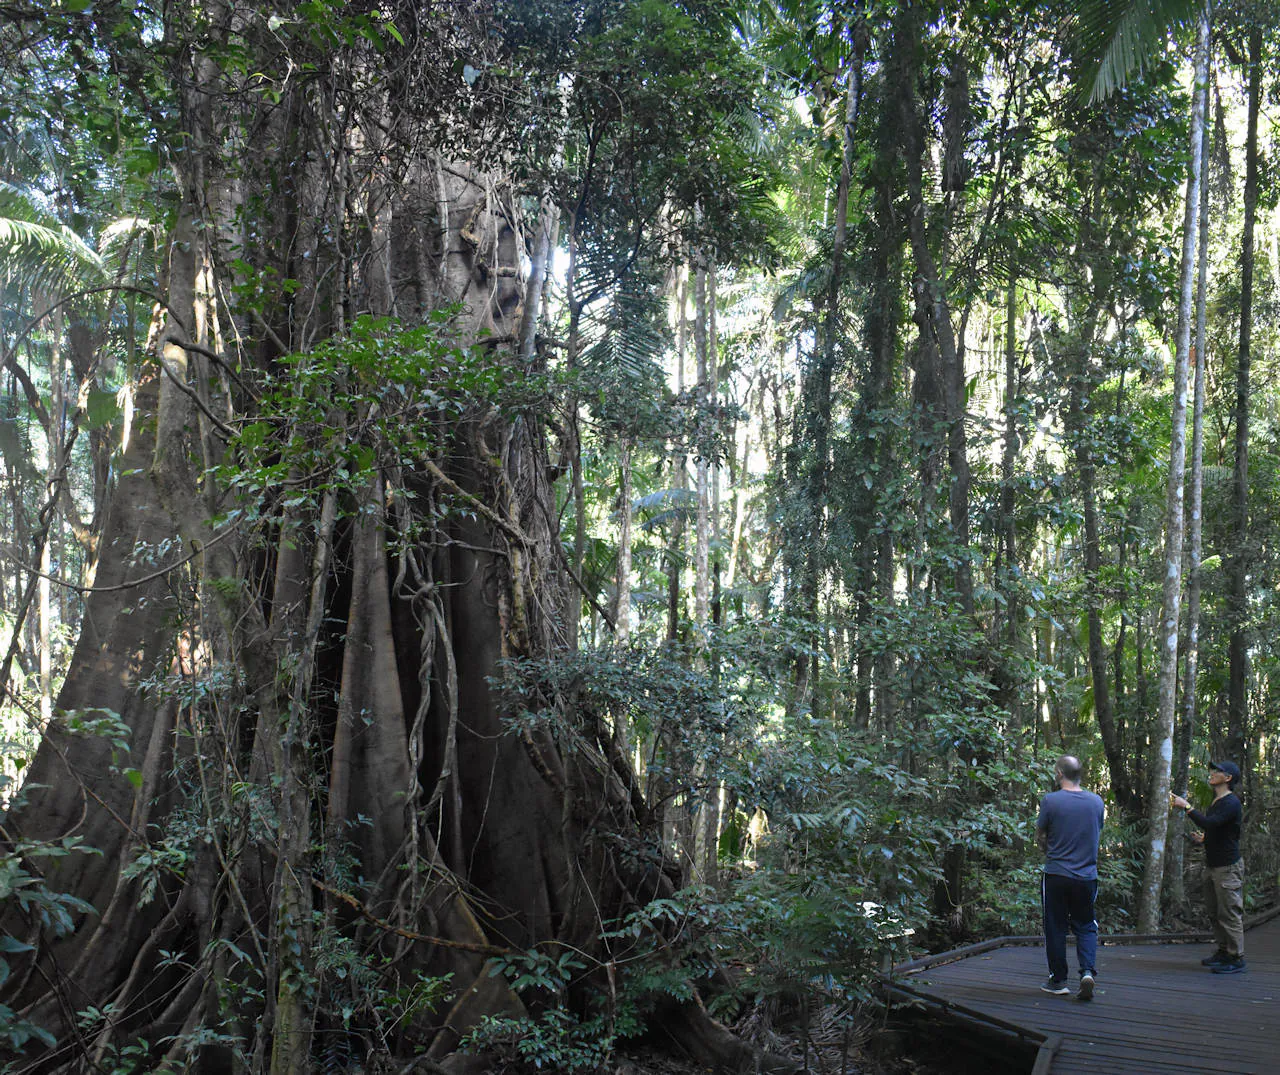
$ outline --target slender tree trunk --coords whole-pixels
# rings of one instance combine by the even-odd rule
[[[705,884],[714,885],[718,882],[718,840],[724,784],[716,777],[716,766],[707,765],[709,777],[701,808],[702,873]],[[711,486],[709,551],[711,578],[710,622],[717,630],[723,623],[721,577],[723,547],[721,529],[721,467],[718,454],[712,460],[710,476]],[[719,339],[717,314],[718,296],[716,267],[712,262],[708,272],[708,390],[713,413],[719,414]],[[718,646],[712,649],[709,671],[712,683],[718,687],[720,680],[720,650]],[[726,438],[730,446],[734,443],[734,430],[730,429]],[[716,737],[722,750],[727,736],[721,734]]]
[[[1091,447],[1092,438],[1088,405],[1094,386],[1088,358],[1094,339],[1098,313],[1094,308],[1083,318],[1079,329],[1078,352],[1071,377],[1068,422],[1075,436],[1074,454],[1083,508],[1085,539],[1084,549],[1087,620],[1087,650],[1096,719],[1102,740],[1117,804],[1128,814],[1134,807],[1128,766],[1116,730],[1108,682],[1108,668],[1102,630],[1101,556],[1096,481],[1096,468]]]
[[[1250,416],[1252,334],[1256,219],[1259,181],[1258,129],[1263,73],[1263,38],[1260,26],[1250,30],[1248,45],[1248,108],[1246,142],[1246,173],[1244,191],[1244,218],[1240,260],[1239,341],[1236,372],[1234,417],[1233,536],[1229,562],[1228,622],[1230,627],[1228,717],[1225,749],[1243,768],[1246,763],[1245,739],[1248,722],[1248,641],[1247,578],[1249,559],[1249,478],[1248,459]]]
[[[680,597],[686,509],[683,496],[688,486],[687,459],[681,455],[671,461],[671,489],[681,496],[675,504],[669,537],[669,545],[665,556],[667,580],[667,638],[670,643],[676,641],[680,634]],[[677,395],[682,398],[685,390],[685,365],[688,342],[687,295],[686,275],[682,264],[678,269],[675,285],[676,329],[676,371]]]
[[[1195,90],[1192,109],[1190,159],[1184,217],[1176,345],[1174,363],[1174,391],[1170,459],[1166,496],[1164,580],[1159,635],[1158,716],[1153,730],[1147,803],[1149,843],[1140,892],[1138,931],[1152,934],[1159,929],[1168,819],[1176,701],[1184,529],[1184,494],[1188,376],[1198,244],[1200,187],[1203,168],[1203,129],[1206,113],[1209,54],[1209,16],[1207,8],[1200,13],[1195,61]]]
[[[857,658],[857,688],[853,721],[858,728],[871,728],[873,713],[883,729],[891,721],[889,689],[893,657],[886,646],[873,646],[875,604],[888,608],[891,602],[894,570],[892,549],[893,533],[878,502],[886,493],[884,477],[893,472],[893,443],[882,423],[882,411],[890,404],[899,327],[902,234],[893,206],[892,161],[897,155],[896,126],[892,114],[885,114],[877,132],[877,154],[883,166],[875,192],[874,248],[868,309],[862,325],[867,358],[855,428],[861,427],[862,457],[868,461],[868,479],[854,485],[858,507],[851,522],[857,562],[854,590]]]
[[[741,428],[742,443],[740,461],[731,497],[732,511],[729,557],[725,584],[731,591],[735,585],[738,574],[738,565],[746,514],[748,471],[753,445],[751,423],[745,423]]]
[[[1016,269],[1012,269],[1007,283],[1005,313],[1004,382],[1004,434],[1002,447],[999,528],[995,575],[998,580],[1015,572],[1017,568],[1016,502],[1014,485],[1020,441],[1017,405],[1019,394],[1019,366],[1017,344],[1018,279]],[[1017,625],[1019,610],[1016,603],[1016,587],[1008,587],[1007,606],[1002,615],[1010,633]]]
[[[619,645],[626,645],[630,635],[630,623],[632,551],[632,464],[630,439],[624,436],[619,442],[620,493],[620,526],[615,587],[616,594],[615,637]]]
[[[902,119],[901,145],[906,172],[908,231],[916,272],[916,302],[922,335],[929,335],[928,347],[936,349],[946,429],[947,458],[949,469],[948,509],[955,549],[954,585],[961,608],[971,621],[975,615],[971,564],[969,554],[969,511],[970,471],[967,455],[964,357],[962,343],[956,336],[945,279],[930,244],[924,189],[925,132],[916,95],[916,76],[918,68],[918,14],[904,10],[897,21],[894,65],[897,72],[897,93]]]
[[[846,76],[843,121],[841,128],[841,154],[833,216],[833,236],[830,273],[824,303],[822,324],[812,363],[803,381],[804,452],[808,453],[804,484],[804,514],[808,524],[801,538],[804,548],[798,552],[800,575],[798,589],[800,615],[816,627],[818,618],[819,596],[826,558],[826,524],[830,461],[831,392],[840,332],[839,308],[848,233],[848,209],[858,109],[861,95],[862,69],[861,49],[856,47]],[[802,655],[796,659],[795,706],[798,711],[817,706],[813,695],[818,663],[815,645],[815,653]]]
[[[41,545],[38,566],[40,576],[38,584],[37,645],[39,708],[42,726],[47,727],[53,715],[52,669],[53,665],[52,640],[53,603],[52,599],[53,543],[60,520],[55,507],[55,515],[45,539]],[[51,340],[49,425],[47,431],[48,453],[48,470],[46,476],[46,488],[55,489],[63,453],[63,433],[65,417],[64,381],[63,320],[60,310],[55,310],[49,317],[49,331]]]
[[[710,419],[711,403],[708,346],[708,307],[707,280],[708,270],[705,253],[699,249],[694,255],[694,342],[696,366],[698,414],[698,441],[696,459],[696,529],[695,533],[694,622],[701,633],[707,627],[710,613],[710,572],[709,555],[710,533],[710,458],[711,430],[705,426]],[[699,648],[705,644],[705,637],[698,641]]]
[[[1194,355],[1194,382],[1192,420],[1191,481],[1187,549],[1187,607],[1181,708],[1171,786],[1178,789],[1186,789],[1190,754],[1197,714],[1197,682],[1201,588],[1203,456],[1203,436],[1208,256],[1208,184],[1207,175],[1201,185],[1199,210],[1198,269]],[[1183,875],[1185,817],[1175,811],[1170,820],[1169,856],[1166,877],[1171,902],[1179,906],[1185,899]],[[1206,173],[1208,168],[1209,132],[1207,122],[1203,130],[1202,150]]]
[[[579,401],[572,390],[567,401],[570,478],[574,522],[573,562],[571,567],[579,584],[569,587],[567,609],[568,648],[572,653],[578,650],[584,596],[582,589],[586,553],[587,521],[581,440]],[[581,306],[576,294],[578,249],[576,214],[570,214],[568,221],[568,264],[566,272],[566,303],[569,313],[566,367],[571,371],[576,369],[581,346]]]

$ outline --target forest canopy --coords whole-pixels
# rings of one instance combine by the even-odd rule
[[[1251,906],[1280,872],[1274,842],[1280,483],[1275,358],[1280,250],[1274,173],[1277,16],[1269,4],[831,3],[826,0],[288,0],[0,5],[0,1059],[14,1072],[607,1071],[621,1051],[656,1042],[714,1070],[793,1070],[868,1033],[880,967],[915,951],[1040,930],[1035,807],[1068,752],[1106,803],[1098,916],[1104,932],[1157,932],[1200,922],[1171,790],[1207,804],[1210,760],[1240,764]]]

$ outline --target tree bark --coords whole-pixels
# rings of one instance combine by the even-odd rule
[[[698,641],[699,648],[705,646],[705,632],[710,616],[710,481],[709,477],[712,431],[709,427],[711,403],[708,345],[708,303],[707,286],[708,266],[705,252],[699,249],[694,252],[694,343],[696,366],[697,419],[695,556],[694,569],[694,619],[701,636]]]
[[[1098,313],[1095,307],[1086,315],[1077,330],[1081,337],[1072,345],[1077,352],[1069,388],[1068,425],[1075,438],[1074,454],[1083,508],[1087,650],[1095,714],[1117,804],[1126,813],[1132,812],[1134,805],[1129,770],[1116,728],[1109,688],[1107,659],[1103,640],[1100,578],[1102,562],[1099,528],[1095,463],[1091,446],[1092,434],[1089,406],[1094,385],[1088,356],[1094,341]]]
[[[1255,235],[1259,181],[1258,125],[1263,77],[1263,40],[1261,27],[1252,28],[1248,37],[1248,104],[1246,142],[1246,172],[1244,190],[1244,215],[1240,260],[1239,338],[1235,384],[1234,425],[1233,534],[1229,559],[1228,623],[1230,628],[1228,707],[1226,753],[1244,767],[1246,762],[1245,742],[1248,723],[1248,639],[1247,578],[1249,562],[1249,443]]]
[[[949,469],[948,512],[955,549],[954,587],[962,611],[973,621],[975,612],[969,544],[969,494],[971,480],[967,452],[964,355],[953,324],[947,283],[931,247],[924,191],[925,132],[915,87],[919,45],[918,14],[904,11],[898,18],[895,39],[896,88],[902,123],[901,147],[906,171],[908,234],[916,271],[915,283],[917,318],[923,336],[929,337],[920,346],[937,352],[939,385],[946,428],[947,461]]]
[[[630,623],[632,548],[632,468],[630,439],[624,436],[619,445],[620,492],[620,523],[618,545],[618,558],[615,587],[617,598],[615,637],[619,645],[626,645],[630,634]]]
[[[1195,323],[1191,482],[1187,547],[1187,606],[1181,701],[1181,718],[1178,724],[1176,750],[1170,787],[1186,789],[1190,754],[1197,714],[1197,683],[1201,594],[1201,565],[1203,522],[1203,436],[1208,258],[1208,186],[1207,175],[1201,184],[1199,208],[1198,271]],[[1171,830],[1166,878],[1171,903],[1181,904],[1185,897],[1183,876],[1185,816],[1176,813],[1170,817]],[[1209,130],[1207,122],[1203,130],[1202,151],[1206,173],[1208,165]]]
[[[1159,636],[1158,709],[1153,731],[1147,802],[1148,846],[1141,885],[1138,919],[1139,932],[1154,933],[1159,929],[1168,819],[1176,698],[1184,529],[1184,494],[1188,376],[1199,225],[1199,202],[1203,168],[1202,135],[1206,114],[1209,55],[1209,15],[1206,7],[1199,15],[1195,63],[1195,89],[1192,108],[1190,157],[1184,216],[1174,376],[1170,460],[1166,491],[1164,576]]]

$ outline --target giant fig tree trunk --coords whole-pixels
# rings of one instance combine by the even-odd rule
[[[462,4],[450,35],[373,48],[312,26],[281,58],[274,27],[217,3],[169,10],[167,75],[182,89],[182,135],[171,149],[179,207],[129,437],[74,660],[22,800],[3,821],[8,849],[75,838],[99,852],[30,860],[44,891],[75,897],[75,930],[65,931],[17,900],[0,907],[0,928],[32,948],[15,956],[0,1001],[57,1040],[47,1048],[33,1040],[16,1071],[99,1071],[131,1048],[141,1069],[302,1073],[450,1053],[485,1016],[522,1016],[554,1001],[611,1019],[619,992],[607,927],[672,888],[658,835],[607,723],[536,674],[576,627],[558,620],[563,598],[536,355],[516,342],[542,287],[527,278],[526,222],[490,130],[474,132],[488,156],[461,153],[476,102],[456,105],[435,75],[494,46]],[[748,1057],[692,1003],[670,1021],[699,1056],[727,1068]],[[516,995],[500,967],[522,962],[557,968],[535,992]]]

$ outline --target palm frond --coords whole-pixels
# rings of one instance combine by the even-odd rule
[[[623,377],[633,381],[643,381],[661,374],[660,362],[669,345],[669,334],[662,297],[654,281],[638,274],[610,292],[607,300],[584,312],[583,332],[589,341],[581,359],[584,367],[606,377]]]
[[[681,510],[696,508],[698,501],[696,492],[686,488],[665,488],[638,497],[634,502],[634,507],[637,512],[649,512],[659,509],[668,510],[673,508]]]
[[[40,288],[54,288],[64,291],[102,282],[106,277],[102,259],[80,236],[38,207],[25,192],[9,184],[0,182],[0,280]]]
[[[773,303],[773,319],[779,322],[786,320],[791,314],[796,305],[807,302],[812,303],[824,294],[830,279],[830,265],[821,261],[811,260],[798,271],[786,278],[778,290]]]
[[[1164,44],[1169,34],[1191,23],[1198,8],[1196,0],[1084,0],[1077,21],[1085,72],[1083,83],[1089,103],[1098,103],[1126,84]]]
[[[160,233],[155,221],[140,217],[122,217],[110,223],[99,236],[98,251],[105,267],[119,278],[126,276],[127,262],[132,261],[135,275],[152,276],[156,275]],[[153,241],[139,244],[136,240],[148,238]]]

